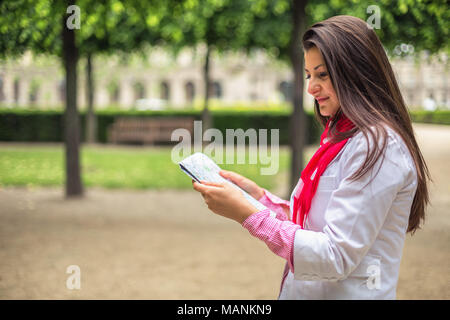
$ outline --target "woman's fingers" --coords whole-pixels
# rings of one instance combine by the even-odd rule
[[[220,170],[219,173],[222,177],[228,178],[236,175],[237,174],[231,171],[225,170]]]
[[[210,182],[202,181],[202,184],[207,186],[220,187],[224,187],[224,184],[220,183]]]
[[[242,182],[243,177],[240,175],[236,173],[231,171],[221,170],[219,173],[221,176],[230,180],[236,184],[238,184],[241,180]]]
[[[192,182],[194,190],[201,192],[202,188],[201,190],[201,185],[197,182],[193,180],[192,181]]]
[[[202,193],[203,194],[207,191],[211,190],[212,189],[223,188],[224,186],[224,184],[211,182],[201,181],[201,183],[195,182],[193,182],[193,188],[197,191]]]
[[[228,178],[230,172],[225,170],[221,170],[220,172],[219,170],[219,173],[222,177],[227,178]]]

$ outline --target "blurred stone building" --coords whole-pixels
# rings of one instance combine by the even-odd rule
[[[110,56],[94,56],[94,69],[95,89],[94,104],[96,109],[115,107],[126,109],[138,107],[143,108],[153,108],[163,103],[174,108],[183,108],[202,105],[205,93],[203,74],[204,54],[200,47],[196,50],[185,50],[175,58],[163,51],[154,49],[144,57],[134,55],[130,57]],[[217,54],[211,56],[210,71],[212,84],[210,94],[212,100],[223,105],[247,105],[282,104],[290,101],[292,93],[292,74],[287,64],[272,59],[263,52],[258,52],[249,57],[239,53]],[[42,56],[34,57],[28,53],[19,59],[0,62],[0,104],[5,107],[15,107],[55,108],[63,106],[65,94],[65,82],[60,60],[54,57]],[[403,58],[394,58],[392,63],[406,102],[411,109],[423,108],[425,99],[433,99],[437,108],[450,108],[450,91],[449,70],[447,57],[428,59],[424,56],[418,63],[411,56]],[[86,84],[85,59],[80,59],[78,67],[79,75],[78,103],[81,110],[86,106]],[[305,93],[306,107],[312,107],[312,98]]]

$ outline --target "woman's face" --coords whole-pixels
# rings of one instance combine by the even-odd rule
[[[319,105],[320,113],[323,116],[333,116],[339,109],[340,105],[323,58],[320,51],[317,47],[313,47],[306,51],[305,52],[305,63],[306,79],[308,79],[308,85],[307,92],[315,98]]]

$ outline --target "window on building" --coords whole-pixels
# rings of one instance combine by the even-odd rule
[[[110,103],[114,104],[118,104],[119,103],[120,93],[120,87],[117,81],[112,81],[107,85],[107,89],[109,96]]]
[[[17,77],[14,81],[13,88],[13,94],[14,102],[17,104],[19,102],[20,88],[20,81]]]
[[[283,81],[279,84],[279,88],[278,89],[280,92],[284,101],[291,101],[293,96],[293,87],[292,82]]]
[[[4,76],[0,75],[0,102],[4,101],[5,99],[4,90],[4,86],[3,77]]]
[[[58,85],[58,89],[59,97],[61,102],[64,103],[66,98],[66,84],[64,79],[60,81]]]
[[[169,101],[170,99],[170,88],[169,84],[165,81],[162,81],[160,87],[160,95],[161,99]]]
[[[29,95],[29,100],[30,104],[35,105],[38,99],[38,97],[39,89],[40,85],[38,81],[34,79],[33,79],[30,84]]]
[[[414,91],[413,89],[409,89],[407,92],[407,96],[408,100],[407,102],[409,105],[413,105],[415,103],[414,98],[415,98]]]
[[[222,90],[222,86],[220,82],[216,81],[214,81],[210,87],[210,96],[211,98],[215,98],[219,99],[222,98],[223,93]]]
[[[192,103],[194,99],[195,95],[195,88],[194,84],[190,81],[185,84],[185,92],[186,102],[188,103]]]
[[[139,82],[135,82],[134,85],[134,91],[135,99],[144,99],[146,94],[145,93],[145,88],[143,84],[144,83]]]

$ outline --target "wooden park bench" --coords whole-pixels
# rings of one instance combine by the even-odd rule
[[[153,144],[157,142],[163,142],[161,143],[171,142],[171,136],[173,131],[180,128],[187,129],[193,135],[194,118],[167,118],[163,117],[155,118],[135,118],[125,117],[123,118],[118,118],[108,129],[108,141],[111,143],[132,143]]]

